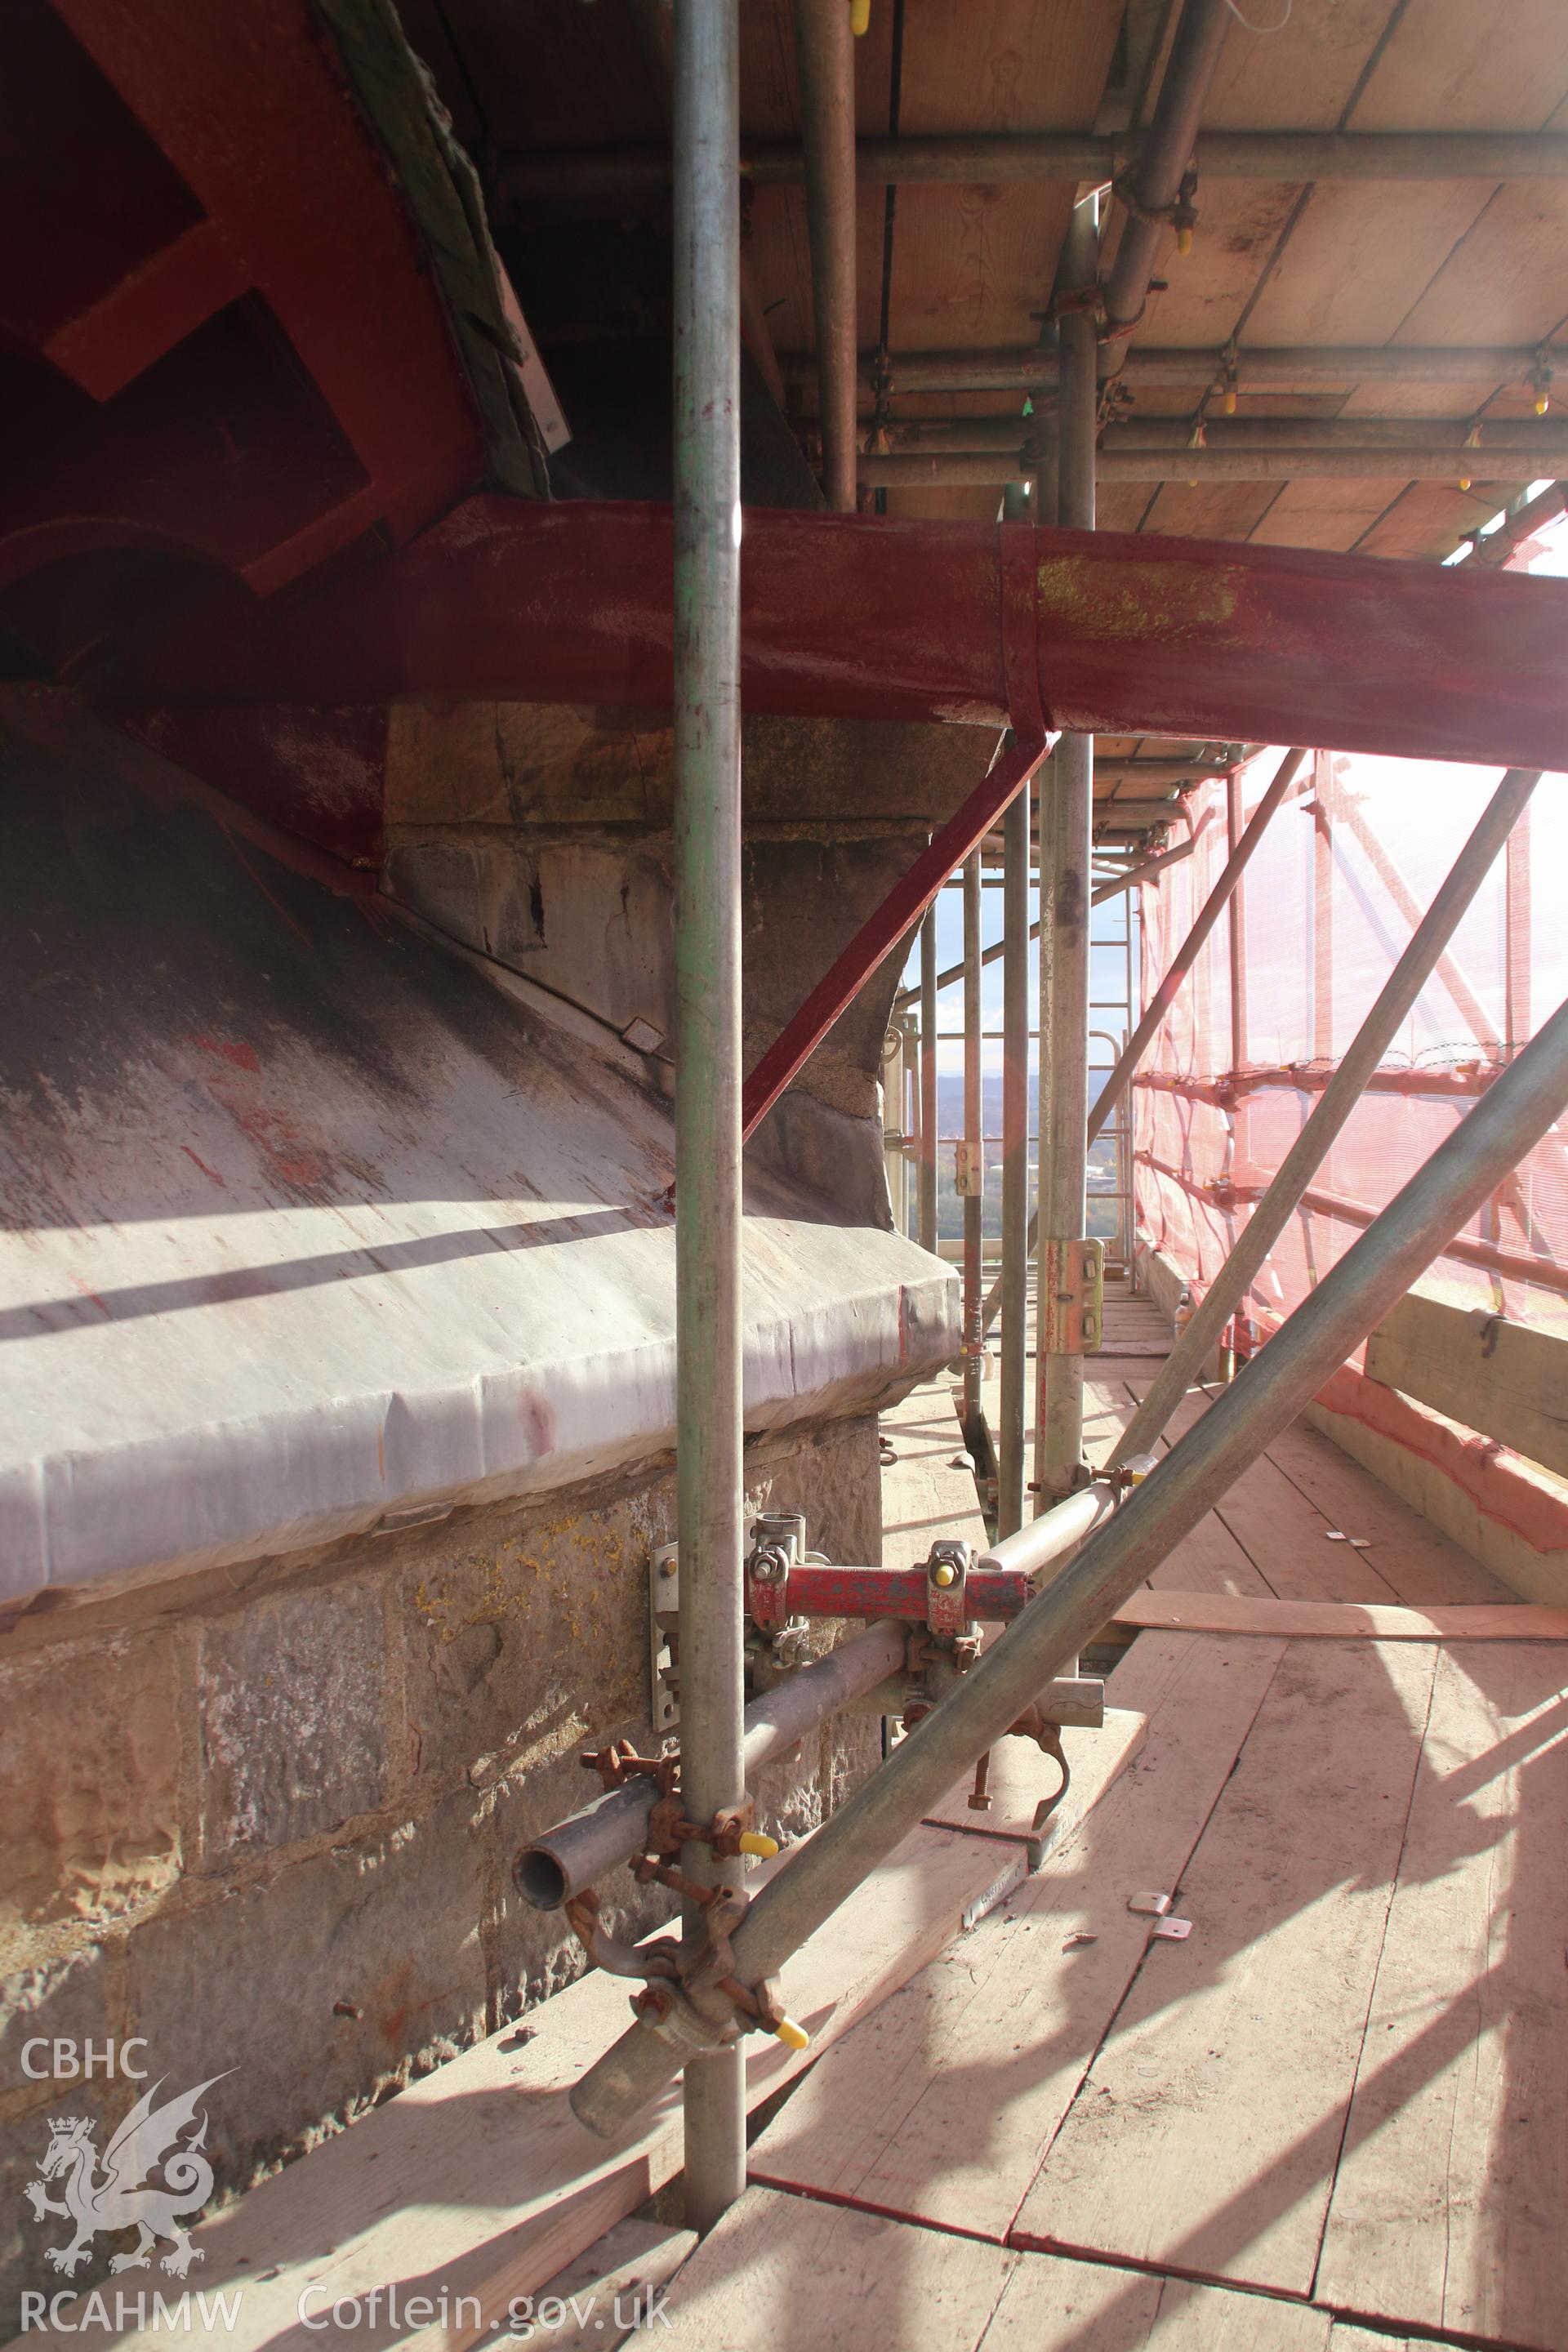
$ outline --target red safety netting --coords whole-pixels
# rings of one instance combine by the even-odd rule
[[[1140,1234],[1200,1286],[1207,1284],[1294,1138],[1489,796],[1500,771],[1321,753],[1310,755],[1248,866],[1237,903],[1236,950],[1242,979],[1233,1005],[1231,924],[1222,916],[1143,1064],[1135,1097],[1135,1192]],[[1279,1324],[1469,1108],[1481,1090],[1568,992],[1568,923],[1556,900],[1568,859],[1568,776],[1544,777],[1371,1087],[1361,1097],[1245,1307],[1261,1338]],[[1568,1332],[1568,1122],[1562,1123],[1500,1190],[1420,1285],[1434,1297]],[[1231,810],[1224,782],[1208,786],[1192,802],[1196,850],[1142,892],[1144,1001],[1204,903],[1229,852],[1227,824],[1245,824],[1281,756],[1270,751],[1248,765]]]

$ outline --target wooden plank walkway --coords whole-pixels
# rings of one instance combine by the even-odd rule
[[[619,2260],[616,2228],[679,2172],[682,2150],[678,2088],[607,2147],[578,2126],[566,2104],[569,2087],[626,2026],[626,1983],[591,1972],[511,2026],[468,2050],[209,2218],[194,2233],[201,2264],[192,2286],[231,2294],[233,2318],[220,2337],[227,2352],[309,2352],[335,2303],[352,2314],[325,2330],[384,2352],[462,2352],[496,2339],[515,2301],[585,2292]],[[1058,1776],[1038,1752],[1016,1741],[992,1776],[993,1810],[982,1817],[967,1809],[968,1775],[786,1966],[784,2000],[821,2051],[1007,1897],[1027,1872],[1034,1808]],[[921,1561],[938,1531],[985,1539],[973,1482],[945,1385],[914,1394],[884,1418],[887,1564]],[[1053,1826],[1054,1849],[1080,1836],[1145,1737],[1142,1717],[1123,1702],[1100,1732],[1067,1731],[1073,1787]],[[16,2346],[153,2346],[183,2336],[180,2319],[163,2326],[148,2295],[145,2316],[122,2321],[115,2294],[98,2306],[69,2290]],[[747,2103],[753,2108],[775,2097],[807,2059],[756,2036],[747,2042]],[[388,2318],[388,2288],[403,2312],[436,2302],[442,2315],[426,2327]],[[609,2343],[603,2313],[584,2325],[584,2343]],[[787,1855],[757,1870],[752,1884],[787,1864]],[[612,2233],[584,2270],[580,2260],[607,2231]]]
[[[1293,1430],[1143,1591],[1149,1611],[1206,1606],[1216,1628],[1141,1632],[1110,1677],[1106,1732],[1068,1732],[1075,1799],[1033,1876],[1024,1850],[1039,1765],[1021,1741],[997,1751],[993,1814],[971,1816],[959,1788],[790,1963],[784,1991],[822,2055],[748,2044],[748,2098],[767,2116],[752,2147],[752,2188],[675,2274],[660,2318],[692,2352],[1414,2352],[1416,2345],[1562,2352],[1568,2344],[1568,2036],[1563,2035],[1568,1645],[1508,1635],[1542,1621],[1315,1433]],[[355,2322],[354,2340],[408,2352],[468,2352],[503,2331],[511,2302],[679,2256],[658,2230],[635,2259],[615,2240],[562,2273],[676,2173],[680,2127],[672,2097],[607,2148],[571,2121],[564,2090],[624,2021],[624,1987],[595,1974],[432,2075],[202,2225],[202,2288],[245,2287],[231,2352],[306,2352],[331,2300],[442,2288],[470,2302],[428,2326]],[[982,1526],[945,1383],[887,1415],[887,1560],[919,1560],[937,1528],[978,1536]],[[79,2300],[18,2343],[161,2343],[162,2328],[86,2324]],[[1100,1359],[1096,1404],[1108,1435],[1148,1374],[1147,1356]],[[598,2316],[544,2338],[559,2351],[621,2340]],[[1172,1939],[1130,1897],[1167,1893],[1190,1931]],[[1473,1611],[1487,1637],[1447,1643],[1442,1611]],[[1404,1639],[1365,1638],[1355,1611],[1395,1612]],[[1334,1619],[1333,1638],[1301,1636],[1304,1612]],[[1365,1534],[1368,1553],[1325,1534]]]
[[[1147,1717],[1146,1744],[1073,1834],[969,1937],[910,1979],[801,2078],[752,2149],[752,2189],[676,2282],[680,2328],[693,2352],[798,2345],[1036,2352],[1389,2350],[1405,2340],[1562,2351],[1568,2343],[1568,2040],[1563,2030],[1568,1881],[1568,1657],[1562,1613],[1531,1610],[1316,1432],[1289,1431],[1143,1591],[1149,1614],[1206,1601],[1226,1630],[1142,1632],[1109,1680],[1108,1698]],[[1114,1352],[1124,1332],[1146,1349],[1145,1317],[1114,1312],[1092,1393],[1104,1443],[1151,1374],[1146,1356]],[[1167,1940],[1128,1898],[1167,1892],[1191,1932]]]
[[[1286,1639],[1365,1639],[1426,1642],[1519,1641],[1568,1642],[1568,1610],[1535,1603],[1434,1604],[1429,1610],[1394,1604],[1240,1597],[1205,1591],[1184,1592],[1163,1586],[1157,1591],[1145,1585],[1119,1608],[1114,1623],[1130,1628],[1252,1634]]]

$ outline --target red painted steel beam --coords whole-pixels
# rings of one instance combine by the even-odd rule
[[[889,1618],[910,1622],[926,1622],[931,1592],[924,1567],[903,1570],[855,1567],[794,1565],[790,1570],[783,1604],[784,1613],[862,1619]],[[1018,1615],[1033,1595],[1028,1577],[1017,1572],[975,1570],[965,1580],[964,1604],[968,1617],[980,1622],[1007,1622]]]
[[[1342,750],[1555,769],[1568,757],[1568,583],[1506,573],[1226,543],[752,509],[743,518],[742,695],[748,710],[1003,725],[1016,701],[1003,609],[1018,596],[1017,563],[1002,553],[1005,533],[1027,544],[1026,579],[1046,727],[1109,733],[1301,743]],[[168,607],[121,638],[122,674],[139,701],[273,701],[331,705],[431,696],[668,707],[670,698],[671,547],[668,508],[584,502],[545,505],[486,497],[467,502],[407,549],[287,604],[237,613],[207,599]]]

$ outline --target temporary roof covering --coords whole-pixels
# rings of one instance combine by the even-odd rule
[[[0,996],[9,1008],[0,1055],[0,1598],[231,1560],[363,1530],[421,1503],[529,1496],[657,1456],[674,1442],[673,1130],[665,1069],[527,984],[407,926],[364,887],[46,694],[25,689],[9,713],[0,760],[6,824]],[[952,1354],[958,1339],[952,1277],[899,1235],[829,1225],[809,1196],[753,1175],[745,1216],[745,1416],[751,1433],[868,1408],[899,1394]]]

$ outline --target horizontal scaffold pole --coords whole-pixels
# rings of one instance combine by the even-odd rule
[[[1248,453],[1384,452],[1389,457],[1438,449],[1458,460],[1504,456],[1550,467],[1568,458],[1568,423],[1556,416],[1472,424],[1470,420],[1419,419],[1373,416],[1343,418],[1219,415],[1205,419],[1203,441],[1194,446],[1193,425],[1186,419],[1141,419],[1107,425],[1100,436],[1099,456],[1110,457]],[[1027,421],[1016,413],[1001,416],[929,416],[893,419],[884,426],[888,455],[925,454],[1014,457],[1029,450]],[[868,420],[859,428],[862,444],[868,444],[874,430]],[[869,464],[878,455],[868,446],[864,451]]]
[[[1231,446],[1173,447],[1108,446],[1097,461],[1097,480],[1148,482],[1180,481],[1199,487],[1210,482],[1322,479],[1510,483],[1568,470],[1568,436],[1559,435],[1549,444],[1495,444],[1469,449],[1447,440],[1397,446],[1373,445],[1310,446],[1258,442]],[[898,488],[1004,487],[1011,481],[1033,478],[1037,460],[1020,450],[930,453],[906,448],[858,459],[859,478],[866,487]]]
[[[1324,384],[1344,387],[1369,383],[1524,383],[1568,355],[1545,345],[1425,345],[1170,347],[1132,344],[1121,358],[1119,373],[1128,385],[1206,386],[1231,381],[1238,390],[1296,390]],[[1059,352],[1033,346],[890,353],[888,363],[890,390],[896,394],[1007,390],[1055,392],[1059,372]],[[777,361],[786,385],[803,391],[815,383],[815,362],[810,354],[785,352]],[[874,402],[877,353],[862,352],[858,392],[867,404]]]
[[[1320,180],[1468,180],[1568,179],[1568,137],[1552,133],[1419,131],[1388,133],[1205,132],[1198,138],[1194,159],[1199,177],[1304,183]],[[860,139],[856,145],[856,178],[863,184],[998,185],[1026,181],[1109,182],[1138,167],[1148,135],[1025,131]],[[503,150],[493,177],[499,216],[581,215],[597,206],[630,212],[668,201],[671,164],[668,147]],[[743,150],[741,171],[757,187],[805,184],[805,149],[797,142],[757,142]]]

